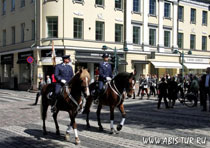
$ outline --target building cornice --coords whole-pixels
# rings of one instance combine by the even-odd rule
[[[198,7],[203,9],[207,9],[208,11],[208,9],[210,5],[210,4],[205,3],[196,1],[188,0],[180,0],[179,4],[184,4],[182,5],[186,4],[190,5],[194,7]]]

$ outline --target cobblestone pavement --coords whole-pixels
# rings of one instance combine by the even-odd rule
[[[110,130],[109,117],[109,111],[108,107],[103,107],[101,119],[105,130],[104,132],[99,132],[96,120],[96,105],[91,106],[91,110],[90,119],[91,129],[87,130],[86,128],[85,115],[79,114],[76,119],[78,126],[78,132],[81,144],[76,146],[74,143],[74,135],[72,132],[70,142],[65,141],[65,131],[69,122],[68,114],[65,112],[59,112],[58,119],[61,133],[61,137],[55,134],[55,127],[49,110],[46,124],[49,135],[43,136],[42,131],[42,122],[40,118],[40,103],[36,106],[32,106],[35,100],[36,94],[27,92],[4,90],[0,89],[0,148],[54,148],[79,147],[102,148],[120,147],[124,148],[159,147],[210,147],[210,112],[200,112],[201,108],[199,106],[194,108],[189,108],[177,102],[174,109],[165,109],[163,102],[160,110],[156,110],[157,102],[155,98],[139,100],[139,98],[125,100],[125,107],[127,114],[125,125],[120,133],[115,135],[108,134]],[[115,112],[115,125],[121,121],[121,115],[117,109]],[[146,144],[150,139],[149,143],[156,142],[152,144]]]

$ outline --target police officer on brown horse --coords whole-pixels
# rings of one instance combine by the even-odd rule
[[[55,78],[57,82],[55,86],[55,94],[53,98],[54,98],[55,103],[52,107],[52,112],[56,112],[56,102],[59,101],[55,99],[58,99],[60,96],[60,91],[63,86],[69,83],[73,76],[74,76],[72,67],[71,66],[69,63],[70,61],[70,55],[65,55],[61,58],[63,59],[63,63],[56,65],[55,70]]]
[[[110,54],[104,53],[103,56],[102,55],[104,61],[99,64],[99,88],[101,92],[103,89],[104,84],[106,81],[110,81],[112,77],[112,68],[110,63],[108,63],[108,59],[109,55]]]

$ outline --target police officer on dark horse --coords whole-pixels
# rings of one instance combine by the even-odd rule
[[[128,98],[129,96],[130,98],[133,93],[133,86],[135,85],[135,81],[133,73],[122,72],[117,75],[112,79],[111,80],[112,74],[111,67],[110,63],[107,67],[108,59],[108,54],[103,54],[104,62],[100,63],[99,70],[100,84],[99,88],[102,90],[100,94],[96,98],[98,99],[97,118],[100,132],[101,131],[103,130],[100,119],[100,113],[102,108],[102,104],[110,107],[110,123],[111,133],[113,134],[118,132],[114,129],[114,111],[115,107],[118,107],[122,115],[122,119],[121,123],[117,126],[117,130],[119,131],[121,130],[123,125],[124,125],[126,113],[125,114],[123,102],[125,97],[124,92],[126,91]],[[87,120],[86,118],[87,123],[87,127],[90,127],[89,120],[89,115],[90,109],[92,102],[95,98],[95,95],[91,94],[87,99],[84,112],[82,112],[87,114]],[[93,91],[95,92],[93,82],[89,87],[91,92]],[[102,89],[104,85],[106,85],[104,92]],[[104,84],[105,80],[109,81],[109,82],[105,84],[105,82]]]
[[[56,65],[55,70],[55,78],[57,82],[55,86],[55,94],[53,96],[54,101],[53,99],[54,103],[55,102],[53,106],[52,107],[51,111],[54,113],[56,112],[56,104],[58,100],[56,100],[60,97],[59,94],[60,96],[60,91],[62,87],[63,86],[68,83],[69,83],[73,76],[74,76],[72,68],[70,64],[69,65],[70,59],[70,55],[65,55],[61,58],[63,59],[63,63]]]

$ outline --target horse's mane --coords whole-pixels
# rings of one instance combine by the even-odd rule
[[[126,72],[122,72],[120,73],[117,75],[116,75],[115,79],[122,77],[129,77],[130,75],[130,73]]]
[[[90,80],[90,75],[88,71],[86,70],[88,69],[82,69],[82,74],[81,72],[80,78],[82,79],[86,77]]]
[[[70,84],[72,84],[75,80],[79,78],[82,79],[86,77],[90,80],[90,76],[89,72],[85,69],[80,69],[82,70],[77,71],[75,75],[73,77],[69,83]]]

